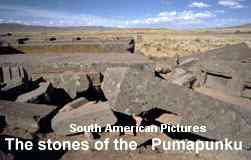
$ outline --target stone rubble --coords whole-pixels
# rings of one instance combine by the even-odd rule
[[[100,58],[90,56],[94,62],[90,64],[83,55],[47,57],[17,56],[18,62],[12,59],[8,59],[9,64],[0,62],[0,96],[10,90],[26,83],[32,83],[38,78],[42,77],[46,82],[40,82],[38,88],[17,95],[16,100],[10,101],[0,100],[0,130],[1,134],[7,133],[12,136],[16,136],[29,139],[55,137],[71,138],[75,136],[79,139],[83,138],[84,133],[71,132],[71,125],[82,126],[89,126],[96,124],[104,128],[107,124],[132,125],[138,125],[138,121],[143,125],[151,125],[158,126],[164,124],[190,126],[206,126],[207,132],[191,132],[192,138],[198,137],[210,140],[223,140],[227,138],[234,141],[242,141],[245,149],[243,152],[232,152],[204,151],[199,154],[180,152],[169,152],[159,151],[165,158],[209,160],[213,159],[222,160],[240,159],[245,160],[250,160],[251,132],[251,109],[248,101],[251,97],[251,82],[250,69],[251,49],[244,44],[238,44],[210,51],[201,56],[195,55],[182,58],[176,56],[176,64],[164,63],[154,63],[143,58],[139,55],[122,56],[118,55],[110,59],[105,56]],[[141,153],[147,154],[149,151],[149,156],[156,156],[156,151],[151,151],[145,146],[154,136],[139,134],[132,132],[124,133],[123,138],[140,140],[140,147],[135,151],[128,151],[135,159]],[[60,159],[81,159],[83,155],[90,159],[112,158],[117,152],[109,150],[113,155],[92,150],[87,152],[77,151],[69,151]],[[238,101],[245,97],[245,106],[238,102],[231,103],[226,99],[216,98],[208,93],[198,92],[199,88],[208,88],[218,90],[226,94],[238,97]],[[57,103],[51,106],[49,102],[64,101],[60,95],[65,95],[69,97],[69,101],[61,104]],[[175,140],[167,133],[156,133],[164,139]],[[50,101],[36,101],[42,96],[49,97]],[[149,113],[155,109],[160,109],[164,113]],[[113,135],[109,133],[112,138],[122,137],[121,133]],[[109,135],[100,132],[101,139]],[[5,156],[0,147],[0,157]],[[120,60],[123,56],[127,58],[126,62]],[[29,68],[23,65],[27,63],[33,67]],[[184,132],[183,139],[189,139]]]
[[[17,128],[21,128],[29,131],[32,132],[38,131],[40,129],[39,122],[45,118],[52,112],[56,109],[56,106],[53,106],[38,104],[23,103],[17,102],[12,102],[0,100],[0,112],[2,117],[3,115],[8,126],[16,127]]]
[[[202,94],[193,91],[172,83],[152,77],[151,74],[142,72],[142,71],[131,68],[111,68],[106,71],[104,75],[104,81],[102,85],[103,91],[111,106],[115,111],[122,112],[126,112],[138,114],[145,111],[150,110],[154,108],[158,108],[172,112],[182,117],[180,124],[185,125],[199,126],[203,125],[207,126],[207,133],[195,133],[208,138],[221,140],[227,138],[231,140],[240,140],[247,145],[251,144],[250,138],[251,132],[251,117],[249,116],[251,113],[251,108],[246,108],[223,102]]]

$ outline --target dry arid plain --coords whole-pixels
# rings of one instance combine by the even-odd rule
[[[251,34],[251,26],[247,25],[237,27],[188,30],[151,29],[125,29],[94,27],[67,27],[69,28],[30,26],[11,24],[0,24],[0,31],[0,153],[0,160],[46,159],[51,160],[117,159],[144,160],[237,160],[251,160]],[[198,154],[193,150],[165,150],[162,144],[152,149],[154,144],[152,140],[157,138],[163,142],[223,142],[226,138],[232,141],[242,142],[242,150],[229,151],[221,150],[201,150]],[[88,151],[79,150],[73,151],[70,146],[53,151],[48,149],[42,151],[35,147],[30,151],[9,150],[5,137],[17,138],[22,142],[32,141],[35,145],[44,140],[48,144],[55,144],[54,148],[60,145],[55,143],[64,141],[77,142],[85,141],[91,145]],[[191,126],[190,130],[179,132],[165,130],[152,133],[138,133],[134,130],[111,133],[103,131],[107,123],[116,126],[145,127],[154,126],[160,129],[162,125],[175,126]],[[121,138],[127,142],[134,141],[138,144],[136,150],[118,151],[111,147],[107,150],[98,151],[93,145],[98,141],[105,141],[108,137],[111,141]],[[71,123],[80,126],[90,126],[95,123],[103,128],[101,132],[88,131],[73,134],[70,130]],[[203,130],[199,131],[193,130],[194,126]]]
[[[71,28],[65,30],[61,28],[60,29],[50,28],[39,28],[35,30],[33,29],[22,29],[25,31],[20,33],[20,29],[14,28],[13,36],[10,39],[14,41],[19,38],[29,38],[33,41],[39,41],[53,37],[57,37],[56,41],[67,41],[71,42],[73,38],[81,37],[83,38],[88,37],[106,40],[114,39],[117,37],[132,37],[136,39],[136,50],[142,53],[146,56],[155,58],[172,57],[177,54],[181,56],[185,56],[190,55],[196,53],[203,53],[209,50],[223,47],[228,44],[236,44],[244,42],[249,46],[251,45],[251,27],[247,25],[242,27],[224,28],[208,29],[186,30],[153,29],[109,29],[103,28],[85,29]],[[50,47],[49,52],[57,53],[68,52],[73,52],[68,46],[62,45],[59,47]],[[45,51],[42,49],[34,49],[34,47],[26,46],[28,47],[21,47],[21,51],[29,53],[38,53]],[[77,52],[82,52],[82,50],[86,50],[88,53],[88,49],[92,52],[98,52],[98,49],[91,47],[93,46],[85,47],[78,46],[79,50],[74,51]],[[5,33],[7,33],[8,29],[4,28]]]

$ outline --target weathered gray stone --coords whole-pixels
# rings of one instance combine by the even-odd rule
[[[82,97],[80,98],[79,98],[75,100],[74,100],[71,102],[65,105],[60,111],[61,112],[69,112],[73,110],[78,108],[79,107],[80,107],[89,102],[86,98]]]
[[[62,108],[57,115],[53,118],[52,123],[52,127],[54,131],[58,134],[62,135],[66,135],[73,134],[70,130],[70,124],[74,124],[83,126],[88,126],[96,124],[103,127],[107,124],[113,124],[116,122],[116,118],[113,114],[112,110],[107,102],[101,102],[97,103],[95,102],[91,102],[84,104],[79,103],[79,99],[75,102],[77,103],[81,106],[76,107],[74,103],[71,103]]]
[[[202,79],[201,85],[209,88],[213,88],[224,92],[230,95],[239,96],[241,96],[245,87],[250,85],[250,81],[251,73],[250,75],[251,64],[242,63],[237,61],[232,61],[212,60],[205,60],[201,61],[198,67],[199,72],[197,73],[205,73],[203,74],[198,74],[197,77],[198,79]]]
[[[3,77],[2,75],[3,79],[3,82],[6,82],[11,80],[10,72],[10,68],[7,66],[3,66],[1,67],[2,69],[2,73]]]
[[[25,79],[25,73],[23,72],[25,72],[23,67],[21,66],[19,66],[19,70],[20,76],[24,81]]]
[[[202,58],[207,59],[215,59],[227,61],[246,61],[244,60],[251,57],[251,50],[247,45],[246,43],[239,43],[241,44],[227,45],[225,47],[208,51],[208,52],[202,55]]]
[[[20,77],[19,70],[19,66],[12,66],[10,69],[11,79],[14,80],[19,81],[17,80],[22,81],[22,78]]]
[[[186,69],[196,74],[197,78],[196,87],[205,87],[214,89],[223,92],[227,95],[236,96],[241,96],[245,95],[245,88],[250,85],[250,81],[251,73],[250,75],[251,64],[248,62],[251,57],[251,50],[244,42],[239,44],[231,45],[227,45],[222,48],[211,50],[203,54],[198,55],[193,55],[185,59],[187,60],[193,58],[199,58],[198,62],[187,65],[181,67],[186,67]]]
[[[186,59],[180,62],[179,66],[189,65],[190,64],[194,62],[199,61],[199,58],[192,57],[187,59]]]
[[[91,85],[100,85],[100,76],[98,73],[94,73],[90,74],[79,72],[73,72],[70,71],[66,72],[55,74],[44,75],[43,77],[51,83],[54,88],[61,88],[65,90],[73,100],[76,97],[77,93],[81,93],[87,90],[90,86]]]
[[[177,84],[181,86],[191,87],[190,84],[192,82],[195,80],[196,80],[196,79],[195,75],[191,74],[192,73],[188,73],[182,76],[172,80],[171,82]]]
[[[168,65],[169,64],[157,63],[155,67],[155,71],[162,74],[166,74],[171,72],[172,70],[172,66]]]
[[[0,74],[1,83],[4,84],[1,89],[1,90],[6,91],[8,90],[16,87],[19,86],[25,82],[29,81],[30,79],[29,75],[30,73],[24,66],[16,64],[17,63],[7,63],[5,64],[1,64],[0,69],[1,69]]]
[[[38,130],[40,126],[39,125],[40,120],[44,118],[54,110],[57,108],[54,106],[43,105],[35,104],[22,103],[16,102],[12,102],[0,100],[0,111],[1,115],[5,116],[6,121],[8,126],[19,128],[21,128],[29,131],[34,132]]]
[[[30,92],[22,94],[17,97],[16,102],[31,102],[36,99],[40,96],[44,95],[49,90],[50,84],[49,82],[44,82],[40,83],[38,88]]]
[[[213,139],[223,139],[227,138],[231,140],[243,141],[246,144],[251,144],[251,119],[249,115],[251,114],[251,108],[239,107],[239,106],[226,103],[198,93],[177,85],[169,83],[164,80],[158,80],[138,70],[126,68],[112,68],[107,70],[104,76],[104,81],[102,85],[103,90],[106,97],[114,110],[121,112],[132,112],[137,114],[155,108],[160,108],[176,114],[182,117],[180,124],[185,125],[207,125],[207,132],[203,133],[195,133]]]
[[[145,102],[144,97],[141,97],[145,95],[147,93],[143,93],[147,90],[147,87],[148,83],[152,80],[153,74],[146,72],[126,67],[119,67],[115,68],[108,68],[105,73],[104,76],[104,80],[102,84],[102,88],[105,95],[111,105],[111,107],[117,111],[122,112],[130,112],[139,113],[145,110],[149,109],[150,108],[145,108],[144,104]],[[139,98],[140,95],[141,98]],[[150,107],[153,108],[155,107]]]
[[[0,133],[3,135],[7,135],[11,136],[18,137],[26,139],[33,139],[34,137],[34,131],[30,130],[31,131],[21,128],[17,128],[17,126],[7,126],[2,130],[4,131]]]
[[[187,71],[181,68],[175,68],[172,72],[165,74],[160,74],[162,78],[163,78],[170,81],[175,83],[177,80],[178,79],[182,78],[186,73],[187,75]]]
[[[171,79],[175,79],[180,77],[186,74],[188,72],[181,68],[176,68],[171,74]]]

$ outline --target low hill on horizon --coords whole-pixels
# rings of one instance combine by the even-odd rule
[[[73,31],[100,31],[119,30],[124,30],[122,29],[129,30],[166,30],[164,29],[169,30],[168,28],[118,28],[114,27],[94,26],[67,26],[63,27],[55,26],[43,26],[33,25],[29,25],[14,23],[0,23],[0,32],[4,33],[13,32],[54,32]],[[251,23],[250,23],[248,24],[247,24],[236,26],[223,27],[211,28],[204,28],[209,30],[214,29],[237,29],[250,28],[251,30]]]
[[[99,26],[77,26],[75,27],[71,26],[67,27],[47,26],[27,25],[15,23],[0,23],[0,32],[36,32],[44,32],[48,31],[50,32],[67,31],[78,31],[82,30],[84,31],[86,30],[91,31],[95,31],[110,30],[115,29],[115,28]]]

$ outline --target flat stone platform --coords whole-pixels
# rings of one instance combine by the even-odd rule
[[[150,63],[151,61],[146,57],[140,54],[136,53],[127,53],[129,54],[121,53],[73,53],[53,54],[49,53],[45,53],[43,54],[16,54],[4,55],[0,55],[0,64],[5,63],[28,63],[33,64],[37,62],[41,62],[56,63],[54,62],[61,63],[67,63],[72,62],[76,63],[95,62],[109,62],[120,63],[122,62],[131,64],[134,63]]]

